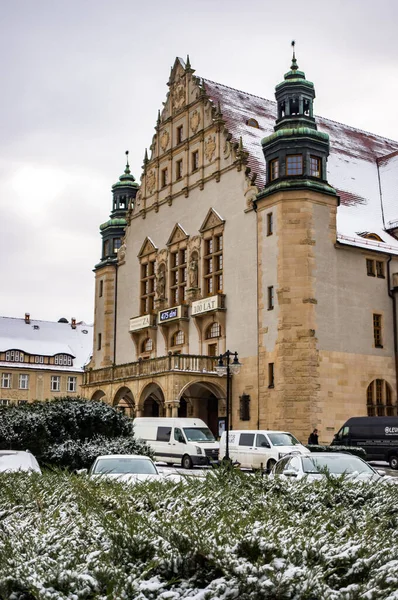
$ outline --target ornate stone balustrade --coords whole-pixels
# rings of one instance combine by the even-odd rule
[[[188,372],[197,373],[216,374],[215,367],[218,359],[215,357],[196,355],[177,354],[171,355],[145,360],[141,360],[121,365],[92,370],[88,370],[84,372],[84,381],[83,385],[88,385],[97,384],[119,380],[152,376],[169,372]]]

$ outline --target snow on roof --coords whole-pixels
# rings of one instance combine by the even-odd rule
[[[398,254],[398,240],[386,232],[387,224],[398,221],[398,142],[320,117],[316,117],[318,129],[330,135],[330,154],[328,162],[328,181],[338,192],[340,199],[337,215],[338,240],[342,243],[362,247],[369,247],[368,241],[358,235],[362,230],[378,234],[384,242],[373,245],[371,249]],[[261,139],[274,132],[276,113],[276,102],[252,95],[203,78],[207,94],[216,107],[220,103],[222,115],[234,143],[242,137],[244,149],[249,152],[248,165],[257,176],[256,183],[261,189],[265,182],[265,163],[262,150]],[[250,117],[258,122],[259,128],[246,124]]]
[[[92,352],[93,342],[93,327],[84,323],[77,323],[75,329],[68,323],[43,321],[30,319],[30,323],[26,323],[24,318],[0,317],[0,351],[18,350],[30,355],[51,356],[58,354],[67,354],[73,357],[73,367],[68,367],[67,370],[82,371]]]

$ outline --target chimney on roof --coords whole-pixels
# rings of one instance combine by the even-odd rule
[[[30,324],[30,315],[29,313],[25,313],[25,322],[26,324]]]
[[[76,329],[76,320],[75,318],[71,318],[71,325],[72,329]]]

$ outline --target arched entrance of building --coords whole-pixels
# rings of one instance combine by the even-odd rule
[[[225,392],[218,385],[206,382],[195,382],[186,386],[180,393],[180,403],[178,411],[178,416],[197,417],[203,420],[208,426],[216,438],[218,438],[218,421],[220,414],[224,410],[225,404]]]
[[[165,404],[164,395],[162,390],[159,385],[153,383],[149,383],[144,389],[141,394],[139,405],[142,417],[160,417],[165,416]]]
[[[102,390],[98,390],[92,395],[91,400],[95,401],[99,401],[106,402],[106,397],[105,392],[102,391]]]
[[[135,403],[133,395],[130,389],[124,386],[117,391],[114,398],[113,403],[113,407],[122,412],[128,416],[133,417],[135,416]]]

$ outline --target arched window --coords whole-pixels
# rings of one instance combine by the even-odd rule
[[[376,379],[370,383],[367,389],[367,410],[368,416],[396,416],[396,407],[392,402],[392,393],[390,385],[384,380],[380,379]]]
[[[259,124],[257,120],[253,118],[249,118],[246,123],[250,126],[255,128],[259,128]]]
[[[185,340],[184,332],[181,330],[179,330],[173,335],[172,340],[172,345],[174,346],[183,345]]]
[[[142,352],[151,352],[153,348],[153,344],[152,339],[148,338],[147,338],[143,341],[142,346]]]
[[[221,334],[221,328],[219,323],[217,322],[213,322],[208,328],[206,334],[206,339],[218,338]]]

